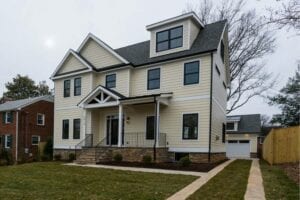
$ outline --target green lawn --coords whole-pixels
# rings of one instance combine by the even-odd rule
[[[284,174],[283,170],[276,166],[272,166],[268,165],[265,161],[260,161],[260,165],[262,173],[263,178],[263,182],[265,191],[266,199],[275,200],[279,199],[282,200],[291,200],[300,199],[299,192],[299,187],[296,183],[289,179],[285,173]]]
[[[214,177],[198,190],[191,196],[190,195],[189,200],[208,199],[214,199],[212,200],[218,199],[227,200],[244,199],[244,195],[246,191],[248,180],[249,173],[251,165],[251,160],[236,160]]]
[[[149,173],[129,172],[113,170],[89,168],[83,167],[65,166],[60,163],[51,162],[35,163],[5,167],[0,167],[0,199],[44,199],[99,199],[103,200],[122,199],[122,200],[129,199],[164,199],[193,181],[198,177],[179,175],[170,175]]]

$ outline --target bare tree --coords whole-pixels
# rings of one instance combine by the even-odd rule
[[[300,1],[298,0],[293,0],[287,1],[276,0],[280,5],[278,9],[273,8],[269,8],[267,9],[269,16],[266,17],[267,21],[267,23],[271,24],[275,24],[278,28],[282,28],[293,29],[298,33],[296,34],[300,34]]]
[[[271,118],[267,115],[263,114],[262,116],[261,114],[261,127],[263,127],[267,126],[270,122]]]
[[[220,20],[227,19],[228,24],[229,50],[230,79],[231,83],[228,93],[228,103],[227,114],[239,108],[247,103],[252,98],[263,94],[273,87],[274,83],[271,73],[267,73],[264,68],[265,65],[262,59],[265,55],[272,53],[275,47],[274,44],[274,36],[268,30],[263,19],[257,16],[254,10],[244,10],[245,0],[224,0],[220,5],[214,5],[212,0],[200,0],[199,4],[197,5],[188,4],[184,12],[194,11],[205,24],[211,23]]]

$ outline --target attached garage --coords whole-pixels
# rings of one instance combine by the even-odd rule
[[[228,140],[226,144],[226,156],[229,158],[250,158],[250,149],[251,151],[250,144],[250,140]]]

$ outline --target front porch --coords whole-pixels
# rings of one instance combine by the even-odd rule
[[[167,134],[160,131],[160,111],[167,108],[169,100],[172,96],[172,93],[164,93],[140,96],[136,97],[126,97],[112,90],[102,86],[99,86],[77,105],[84,109],[83,129],[85,137],[74,147],[78,158],[80,152],[89,151],[84,149],[95,149],[90,151],[94,151],[93,155],[97,159],[99,152],[107,152],[101,154],[112,155],[111,151],[116,153],[118,149],[124,152],[132,152],[130,157],[138,157],[139,153],[143,155],[150,154],[155,161],[156,157],[156,152],[152,152],[159,148],[166,149],[167,145]]]

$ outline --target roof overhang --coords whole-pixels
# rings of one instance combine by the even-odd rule
[[[191,12],[187,13],[171,18],[155,23],[146,26],[147,31],[148,30],[152,30],[152,29],[160,27],[167,24],[175,22],[186,19],[190,18],[191,19],[196,22],[196,24],[203,28],[204,26],[204,25],[199,18],[194,12]]]
[[[241,119],[241,117],[239,116],[228,116],[226,119],[227,122],[239,122]]]
[[[169,98],[171,98],[173,94],[171,93],[161,93],[157,94],[154,94],[141,96],[129,97],[120,99],[120,103],[123,105],[130,105],[139,104],[154,103],[157,101],[165,105],[168,105],[169,103]]]
[[[63,76],[67,74],[61,75],[56,75],[57,73],[63,65],[67,58],[71,55],[72,55],[81,63],[88,68],[84,69],[79,72],[70,72],[69,76],[72,75],[74,75],[80,73],[93,71],[93,67],[79,56],[74,50],[70,49],[69,49],[62,60],[57,67],[51,76],[50,79],[54,80],[60,78],[65,77]]]

